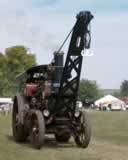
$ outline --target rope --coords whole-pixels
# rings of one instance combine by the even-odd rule
[[[74,28],[74,26],[69,33],[60,47],[57,52],[60,52],[66,42],[71,34]]]

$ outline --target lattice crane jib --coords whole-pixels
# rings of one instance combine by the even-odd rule
[[[57,96],[56,110],[58,113],[61,109],[62,110],[68,109],[73,111],[75,110],[75,106],[78,95],[79,84],[81,71],[83,57],[81,54],[84,49],[89,49],[90,47],[91,38],[90,35],[90,30],[89,25],[90,27],[90,21],[91,21],[93,17],[91,13],[87,11],[88,12],[84,11],[86,12],[81,12],[77,15],[77,19],[72,31],[72,34],[70,43],[69,47],[65,64],[63,71],[62,78],[61,77],[59,92]]]

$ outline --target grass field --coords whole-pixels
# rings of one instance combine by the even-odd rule
[[[91,115],[93,130],[93,136],[96,140],[100,140],[107,141],[114,144],[123,145],[128,145],[128,112],[92,112]]]
[[[54,137],[47,138],[45,144],[45,146],[40,150],[38,150],[32,149],[29,143],[23,144],[19,144],[14,142],[12,137],[11,126],[11,116],[4,116],[0,115],[0,160],[55,160],[127,160],[128,158],[128,112],[100,112],[92,111],[90,112],[89,113],[91,118],[92,124],[92,139],[90,144],[88,148],[86,149],[82,149],[77,147],[72,139],[71,139],[69,144],[60,144],[56,143]]]

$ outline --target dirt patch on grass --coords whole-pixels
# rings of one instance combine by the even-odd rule
[[[93,140],[88,149],[87,149],[88,151],[86,152],[89,152],[91,154],[92,151],[93,155],[100,160],[128,160],[128,146],[121,145],[117,145],[105,142],[97,141]]]
[[[87,149],[84,149],[77,147],[72,138],[68,144],[61,144],[56,142],[54,137],[50,137],[46,139],[45,143],[41,150],[36,150],[32,148],[31,147],[29,143],[29,142],[19,144],[13,141],[12,137],[10,136],[4,136],[3,133],[0,137],[1,141],[2,139],[2,143],[0,146],[0,160],[3,156],[4,159],[9,160],[16,160],[14,159],[20,160],[24,159],[25,160],[41,160],[45,159],[58,160],[128,160],[128,146],[122,145],[111,144],[110,142],[102,141],[95,140],[93,139]]]
[[[47,151],[52,154],[50,154],[52,158],[52,159],[61,160],[128,160],[128,146],[122,145],[118,145],[112,144],[109,142],[103,142],[95,140],[92,140],[91,143],[87,149],[84,149],[77,147],[73,140],[71,139],[69,144],[59,144],[54,141],[54,140],[52,141],[50,140],[44,148],[41,149],[41,151],[45,151],[47,147]],[[49,159],[49,157],[46,158]]]

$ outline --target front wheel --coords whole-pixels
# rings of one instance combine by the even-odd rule
[[[31,120],[30,125],[31,123],[30,132],[30,139],[31,145],[34,147],[32,148],[40,149],[42,146],[44,142],[45,136],[45,123],[44,118],[41,112],[36,110],[37,111],[32,111]]]
[[[75,137],[75,141],[77,145],[83,148],[87,148],[89,144],[91,137],[91,126],[88,114],[84,111],[81,111],[81,115],[80,116],[77,120],[79,122],[76,122],[80,125],[78,127],[79,129],[76,133]]]

